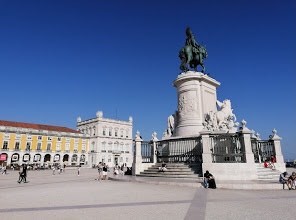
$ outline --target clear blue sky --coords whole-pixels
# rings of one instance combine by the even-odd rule
[[[176,89],[171,84],[179,73],[179,63],[178,52],[184,44],[186,26],[190,26],[198,42],[206,45],[209,56],[205,62],[208,73],[221,83],[218,92],[218,100],[230,99],[235,113],[239,121],[246,119],[248,127],[260,133],[263,139],[267,139],[274,127],[282,138],[282,147],[286,159],[296,158],[295,130],[296,120],[295,64],[296,58],[296,1],[291,0],[281,1],[270,0],[250,1],[221,1],[217,0],[207,1],[159,1],[155,0],[143,1],[76,1],[72,0],[66,1],[26,1],[0,0],[0,53],[1,99],[0,119],[7,120],[58,125],[75,128],[78,115],[84,119],[93,118],[98,110],[104,111],[104,117],[127,120],[130,115],[134,117],[134,131],[139,130],[145,140],[150,139],[152,131],[156,131],[160,139],[165,128],[167,117],[177,109]]]

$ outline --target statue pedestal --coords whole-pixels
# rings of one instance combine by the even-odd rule
[[[207,75],[200,72],[188,71],[188,72],[180,74],[174,82],[174,86],[177,88],[178,102],[178,108],[177,121],[174,136],[183,137],[190,136],[194,136],[198,135],[201,130],[203,130],[204,115],[210,111],[217,111],[216,103],[217,99],[216,89],[220,84],[219,82],[212,78]]]

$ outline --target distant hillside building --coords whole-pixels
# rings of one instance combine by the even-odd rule
[[[128,121],[117,120],[113,119],[103,118],[103,111],[98,111],[95,118],[82,121],[80,117],[77,118],[77,130],[84,134],[89,136],[89,155],[88,161],[91,166],[97,165],[100,162],[106,163],[110,168],[117,164],[121,165],[125,163],[128,167],[132,166],[132,161],[133,157],[132,150],[132,145],[133,141],[132,138],[133,120],[130,116]]]
[[[7,121],[0,120],[0,165],[22,164],[23,163],[41,165],[50,165],[56,163],[63,163],[67,165],[80,165],[87,164],[87,155],[89,143],[88,136],[77,131],[69,128],[57,126],[38,124]]]

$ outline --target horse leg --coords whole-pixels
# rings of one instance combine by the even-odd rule
[[[205,68],[203,63],[200,64],[202,68],[202,71],[200,72],[204,73],[205,72]]]

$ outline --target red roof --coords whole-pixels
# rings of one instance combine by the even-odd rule
[[[72,129],[65,127],[49,125],[38,124],[28,123],[18,122],[8,121],[0,120],[0,126],[14,127],[27,128],[38,130],[43,130],[52,131],[61,132],[76,133],[80,133],[80,132],[73,129]]]

